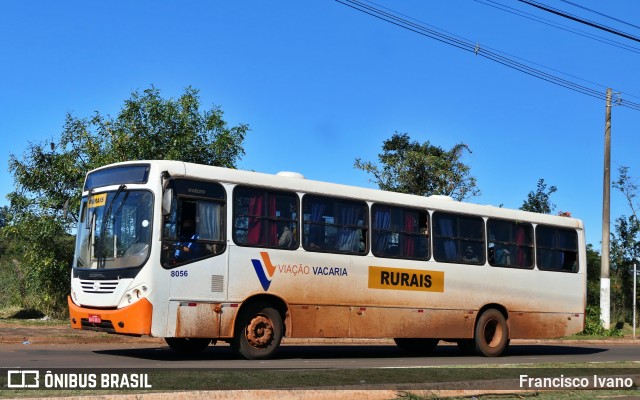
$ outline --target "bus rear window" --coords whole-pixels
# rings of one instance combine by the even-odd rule
[[[147,163],[140,165],[130,165],[105,169],[93,172],[87,176],[84,188],[85,191],[100,187],[123,184],[142,184],[147,183],[150,167]]]

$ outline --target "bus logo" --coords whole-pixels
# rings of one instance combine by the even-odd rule
[[[269,288],[275,272],[276,268],[271,262],[269,256],[267,252],[260,252],[262,262],[256,258],[251,260],[258,277],[263,288],[266,292]]]

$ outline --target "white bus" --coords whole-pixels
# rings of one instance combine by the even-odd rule
[[[393,338],[399,347],[414,353],[431,351],[440,340],[457,342],[462,351],[490,356],[502,355],[512,338],[555,338],[579,332],[584,328],[586,297],[586,249],[583,223],[576,219],[459,202],[440,196],[422,197],[308,180],[296,173],[266,174],[172,161],[136,161],[110,165],[88,172],[84,186],[68,303],[72,328],[128,335],[148,335],[165,338],[172,350],[195,353],[218,341],[228,342],[245,359],[270,358],[284,338]]]

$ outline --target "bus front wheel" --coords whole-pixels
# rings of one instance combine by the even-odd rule
[[[170,337],[165,339],[166,342],[172,350],[182,354],[195,354],[200,352],[204,350],[211,343],[212,339],[202,338],[172,338]]]
[[[250,305],[240,313],[234,337],[231,345],[240,355],[247,359],[253,360],[258,359],[266,359],[271,357],[279,347],[283,333],[283,324],[282,317],[278,311],[265,303],[255,303]]]
[[[509,335],[507,322],[505,317],[499,310],[493,309],[487,309],[479,318],[475,330],[475,348],[478,353],[484,356],[491,357],[495,357],[501,355],[507,348],[509,344]]]

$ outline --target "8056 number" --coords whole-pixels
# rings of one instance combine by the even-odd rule
[[[175,271],[171,271],[170,276],[173,277],[187,277],[188,275],[188,271],[184,270],[173,270]]]

